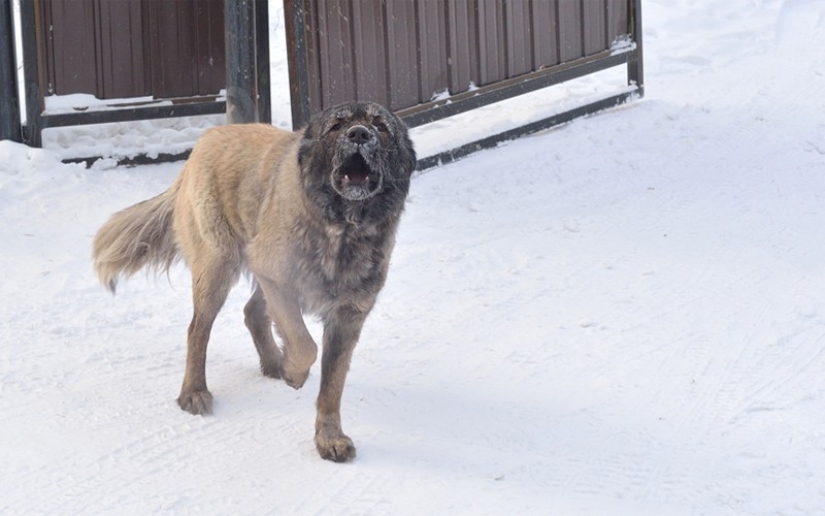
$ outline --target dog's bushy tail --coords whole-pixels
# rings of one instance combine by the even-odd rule
[[[180,185],[177,181],[169,190],[153,198],[134,205],[114,214],[98,231],[94,239],[93,248],[94,266],[101,282],[114,294],[119,276],[129,277],[145,267],[165,272],[177,259],[179,255],[175,241],[172,223],[175,200]]]

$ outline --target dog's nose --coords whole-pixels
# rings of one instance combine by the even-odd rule
[[[364,127],[359,125],[351,127],[347,133],[347,138],[352,142],[356,144],[364,144],[369,142],[372,137],[371,133]]]

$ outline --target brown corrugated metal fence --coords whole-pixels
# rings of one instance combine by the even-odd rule
[[[156,0],[38,0],[40,4],[39,31],[43,47],[41,85],[45,95],[80,93],[92,94],[101,99],[141,97],[169,98],[216,94],[224,87],[226,78],[224,54],[224,5],[222,0],[161,1]]]
[[[294,126],[304,124],[312,114],[346,100],[373,100],[389,106],[412,127],[618,65],[627,65],[627,85],[619,93],[555,116],[466,145],[468,149],[483,147],[620,103],[643,93],[641,29],[641,0],[284,0]],[[255,18],[255,36],[237,39],[232,56],[255,57],[254,99],[266,97],[269,88],[267,42],[266,0],[27,0],[20,4],[28,118],[23,137],[31,145],[39,145],[41,129],[60,126],[223,112],[226,103],[216,95],[240,69],[235,64],[226,69],[225,37],[243,29],[231,17],[251,10]],[[175,102],[87,112],[44,113],[43,96],[85,93],[104,99],[150,96]]]
[[[305,59],[305,78],[293,77],[294,97],[305,103],[303,112],[294,113],[293,117],[303,121],[307,115],[343,101],[354,99],[379,101],[397,111],[430,102],[442,94],[454,95],[609,51],[616,40],[628,37],[630,1],[622,0],[286,0],[287,12],[303,30],[305,40],[290,40],[291,68],[298,74],[301,66],[295,61]]]

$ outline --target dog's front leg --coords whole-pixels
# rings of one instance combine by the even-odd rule
[[[340,406],[343,390],[351,358],[367,314],[350,307],[336,309],[325,321],[320,392],[317,401],[316,433],[315,438],[316,447],[322,458],[339,462],[347,461],[355,457],[356,451],[352,440],[343,433],[341,425]]]
[[[270,279],[258,277],[258,281],[263,291],[270,318],[274,321],[276,330],[283,341],[284,350],[280,366],[280,377],[290,386],[296,389],[301,388],[307,379],[310,368],[317,358],[317,346],[306,328],[297,298],[287,287],[283,287]]]

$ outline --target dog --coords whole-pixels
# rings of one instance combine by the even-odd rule
[[[198,141],[176,180],[166,192],[114,214],[97,232],[93,245],[94,266],[101,282],[114,294],[119,277],[128,277],[145,267],[162,273],[180,258],[191,268],[194,312],[188,331],[186,368],[178,405],[191,414],[211,414],[212,396],[206,385],[205,368],[207,345],[215,318],[241,274],[251,275],[254,291],[244,309],[245,320],[258,354],[263,375],[284,380],[293,389],[302,387],[319,352],[303,321],[303,314],[316,314],[323,323],[321,378],[314,439],[321,458],[341,462],[353,459],[356,453],[352,440],[342,432],[340,413],[341,398],[350,361],[364,324],[385,282],[396,233],[416,164],[416,155],[403,121],[379,104],[350,102],[333,107],[313,117],[303,131],[290,132],[262,124],[229,125],[210,129]],[[284,349],[278,347],[272,333],[273,323]]]

